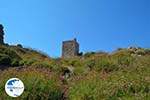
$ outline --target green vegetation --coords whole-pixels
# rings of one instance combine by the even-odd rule
[[[104,52],[89,52],[81,57],[72,58],[68,59],[60,58],[51,58],[47,56],[47,55],[35,50],[27,48],[24,48],[20,45],[16,46],[0,46],[0,67],[8,67],[10,68],[0,71],[0,100],[15,100],[6,94],[4,89],[5,83],[9,78],[15,77],[19,78],[23,81],[25,86],[25,90],[23,94],[17,99],[26,100],[149,100],[150,96],[150,49],[145,49],[137,47],[131,47],[126,49],[120,48],[114,52],[109,54]],[[70,71],[69,77],[64,76]]]
[[[0,93],[1,97],[0,98],[3,100],[15,100],[7,95],[4,90],[4,86],[6,81],[13,75],[13,77],[17,77],[21,79],[24,82],[25,88],[23,95],[22,95],[17,99],[20,100],[61,100],[62,97],[63,99],[63,93],[61,89],[62,89],[61,82],[56,74],[51,72],[46,69],[42,69],[42,72],[41,69],[31,68],[33,67],[29,67],[25,68],[20,68],[22,69],[15,68],[9,69],[5,71],[0,74],[0,81],[1,79],[0,86]]]
[[[18,63],[21,59],[19,55],[14,51],[14,49],[4,46],[0,46],[0,64],[4,65],[13,66],[18,66]]]

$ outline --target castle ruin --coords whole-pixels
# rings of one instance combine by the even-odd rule
[[[65,58],[69,58],[73,57],[78,56],[79,52],[79,44],[77,42],[76,38],[72,39],[74,40],[63,41],[62,46],[62,57]]]
[[[3,27],[0,23],[0,44],[4,44],[4,34]]]

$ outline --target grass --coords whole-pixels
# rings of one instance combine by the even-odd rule
[[[149,100],[150,96],[150,49],[137,48],[135,47],[126,49],[120,48],[114,52],[109,54],[102,52],[89,52],[82,57],[78,57],[69,59],[59,58],[51,58],[44,54],[35,50],[31,49],[14,46],[0,46],[0,66],[9,66],[9,68],[2,71],[0,71],[0,100],[14,100],[5,93],[4,86],[6,81],[10,78],[15,77],[19,78],[23,81],[25,86],[25,90],[23,94],[17,99],[28,100]],[[65,78],[64,74],[69,68],[73,68],[73,72],[69,78]]]
[[[42,71],[41,73],[41,69],[37,68],[29,67],[25,67],[20,69],[19,68],[15,68],[6,70],[0,74],[0,81],[1,79],[0,86],[0,93],[1,97],[0,98],[3,100],[12,100],[14,99],[10,97],[5,93],[4,88],[5,83],[8,79],[13,77],[17,77],[22,80],[25,86],[25,88],[24,92],[18,99],[18,100],[22,99],[23,100],[59,100],[63,97],[62,86],[60,81],[58,75],[54,74],[56,73],[51,72],[46,69],[42,69]],[[4,75],[6,76],[1,76]]]

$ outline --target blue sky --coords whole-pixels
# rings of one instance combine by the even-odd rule
[[[11,44],[15,45],[19,43],[26,47],[30,47],[35,48],[44,52],[53,57],[61,57],[61,48],[63,40],[68,40],[73,39],[75,36],[80,44],[80,51],[84,52],[93,51],[103,51],[110,52],[118,48],[123,47],[134,46],[138,46],[146,48],[150,48],[150,0],[0,0],[0,23],[5,27],[4,32],[5,30],[5,42]]]

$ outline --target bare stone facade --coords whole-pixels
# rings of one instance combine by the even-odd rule
[[[76,37],[75,39],[66,41],[63,41],[62,48],[62,57],[65,58],[69,58],[73,57],[78,56],[79,52],[79,45],[76,40]]]
[[[4,34],[3,27],[0,23],[0,44],[4,44]]]

